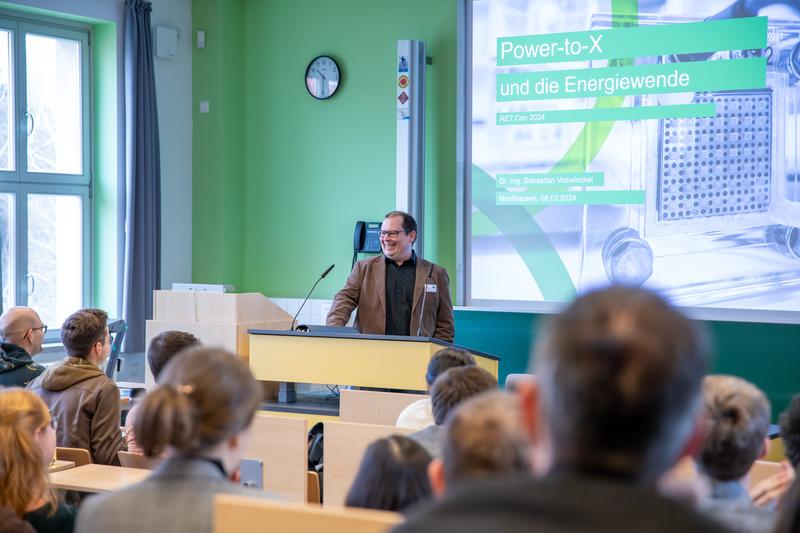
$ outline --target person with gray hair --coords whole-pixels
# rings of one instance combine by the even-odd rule
[[[764,393],[753,384],[740,378],[727,375],[712,375],[705,378],[703,384],[704,409],[709,428],[705,442],[696,460],[701,473],[708,479],[711,495],[700,504],[702,509],[735,530],[752,532],[773,530],[775,514],[767,509],[755,508],[747,489],[750,469],[756,460],[766,454],[768,446],[768,431],[771,414],[770,404]]]
[[[536,380],[519,384],[523,426],[530,436],[533,448],[544,448],[551,462],[549,471],[540,479],[524,476],[482,480],[448,494],[437,504],[415,512],[394,531],[427,533],[440,531],[521,533],[531,531],[592,532],[642,531],[655,532],[725,532],[724,526],[686,505],[656,492],[656,481],[679,459],[696,451],[700,437],[700,383],[708,367],[706,344],[698,327],[656,294],[637,288],[613,287],[582,295],[548,323],[538,340],[533,357]]]
[[[36,311],[29,307],[18,306],[10,308],[0,316],[0,338],[2,342],[0,346],[0,386],[19,386],[24,387],[46,370],[43,366],[33,362],[32,357],[42,351],[42,346],[47,329]]]
[[[487,478],[520,474],[531,475],[529,440],[521,425],[521,412],[518,399],[513,395],[499,390],[482,393],[465,401],[454,410],[445,426],[441,459],[434,459],[427,468],[432,488],[437,497],[441,497],[452,488],[465,482]]]

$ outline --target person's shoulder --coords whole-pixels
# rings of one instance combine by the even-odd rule
[[[650,490],[615,481],[556,478],[534,479],[528,476],[516,476],[466,482],[452,489],[441,502],[422,506],[410,513],[407,522],[395,530],[402,533],[412,531],[417,532],[457,530],[462,533],[493,532],[501,522],[504,532],[513,533],[525,531],[646,531],[656,532],[679,531],[712,533],[726,531],[724,527],[686,505],[666,498]]]
[[[96,387],[106,392],[118,392],[119,388],[115,381],[109,378],[104,372],[90,379],[94,380]]]
[[[54,533],[71,533],[74,528],[76,517],[76,508],[63,502],[58,504],[54,511],[48,505],[25,514],[25,519],[33,526],[36,531],[46,531]]]
[[[384,261],[385,259],[383,254],[379,254],[372,257],[365,258],[360,260],[355,263],[354,267],[359,270],[364,270],[373,267],[380,262]]]
[[[540,483],[528,475],[520,475],[466,482],[454,487],[450,487],[442,500],[428,502],[414,507],[407,515],[406,521],[391,531],[400,533],[452,531],[471,532],[485,531],[490,532],[496,531],[501,519],[504,531],[519,531],[515,524],[521,524],[526,531],[537,524],[529,521],[531,512],[528,504],[529,496],[536,493],[536,487]]]

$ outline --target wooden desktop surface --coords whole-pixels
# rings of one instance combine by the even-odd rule
[[[74,461],[55,460],[48,468],[48,472],[52,474],[53,473],[73,468],[75,468],[76,464]]]
[[[120,467],[96,464],[89,464],[56,472],[50,474],[50,485],[54,488],[96,493],[117,490],[141,481],[150,475],[151,471],[142,469]]]

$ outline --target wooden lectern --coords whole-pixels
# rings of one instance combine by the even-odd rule
[[[246,358],[249,354],[248,330],[252,328],[289,329],[292,321],[292,317],[260,293],[217,293],[185,291],[155,290],[153,297],[153,319],[146,322],[146,341],[148,345],[154,336],[168,330],[184,331],[193,334],[206,346],[220,347]],[[154,382],[148,365],[145,365],[146,379],[146,387],[150,388]]]
[[[264,381],[335,384],[414,391],[426,391],[427,385],[424,377],[430,357],[443,348],[456,346],[450,343],[427,337],[419,337],[299,332],[250,329],[250,367],[256,379]],[[464,348],[475,356],[478,365],[497,377],[499,357]]]

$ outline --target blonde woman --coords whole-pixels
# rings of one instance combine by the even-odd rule
[[[0,507],[5,507],[30,523],[38,533],[50,532],[57,533],[73,531],[75,516],[74,508],[57,500],[55,493],[49,488],[47,469],[54,455],[56,440],[55,424],[44,402],[35,394],[20,388],[0,389]]]

